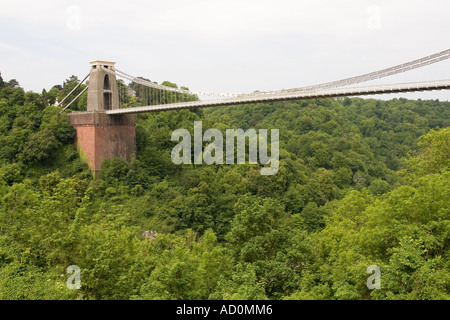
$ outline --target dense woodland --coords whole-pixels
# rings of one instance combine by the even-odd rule
[[[0,80],[0,299],[450,299],[450,102],[395,99],[387,101],[357,98],[322,99],[164,112],[138,115],[137,134],[137,156],[129,163],[119,157],[104,161],[100,175],[95,178],[74,147],[75,132],[67,118],[54,103],[66,95],[79,80],[72,76],[61,85],[41,93],[25,92],[16,80]],[[273,176],[261,176],[259,165],[174,165],[169,157],[175,144],[170,138],[172,131],[181,127],[192,131],[195,119],[203,121],[203,129],[280,129],[280,170]],[[81,268],[81,290],[68,290],[66,268],[74,264]],[[381,271],[381,289],[369,290],[366,285],[369,265],[378,265]],[[87,100],[84,94],[67,112],[84,109]],[[152,238],[142,235],[146,231],[156,231]]]

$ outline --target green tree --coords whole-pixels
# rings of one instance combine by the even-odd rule
[[[71,124],[68,118],[65,114],[59,115],[60,109],[53,106],[48,106],[43,110],[42,121],[40,129],[47,129],[51,131],[54,135],[57,140],[63,144],[67,144],[72,143],[75,136],[75,130]]]
[[[225,252],[217,242],[217,240],[213,232],[208,229],[200,240],[196,242],[195,233],[188,231],[185,237],[175,237],[167,235],[157,235],[155,239],[149,243],[149,253],[153,256],[154,269],[141,287],[139,297],[143,299],[207,299],[215,288],[218,280],[221,275],[229,273],[230,267],[230,261]]]
[[[47,159],[52,156],[54,151],[59,147],[59,143],[52,132],[48,129],[44,129],[42,130],[31,134],[29,139],[26,144],[25,144],[21,154],[21,159],[26,162],[30,163],[42,161]]]
[[[268,299],[265,292],[264,285],[260,280],[259,282],[255,272],[255,267],[248,263],[246,264],[238,264],[235,270],[232,274],[230,278],[221,277],[219,280],[216,291],[212,294],[211,294],[209,298],[215,300],[266,300]]]
[[[258,281],[263,283],[267,297],[278,297],[283,292],[289,292],[296,286],[304,265],[309,261],[309,245],[304,232],[291,229],[291,217],[284,211],[282,206],[278,201],[268,198],[261,200],[254,196],[245,195],[235,205],[236,214],[231,225],[231,229],[226,238],[233,251],[237,261],[253,264]]]
[[[443,128],[445,129],[430,130],[430,132],[420,138],[419,146],[423,148],[423,150],[417,157],[409,158],[409,164],[416,174],[421,175],[443,172],[449,170],[450,166],[450,128]]]

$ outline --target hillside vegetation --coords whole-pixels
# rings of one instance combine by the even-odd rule
[[[138,155],[129,163],[119,157],[104,161],[100,175],[95,179],[73,146],[75,132],[67,118],[53,103],[71,90],[78,81],[72,76],[61,87],[40,93],[25,92],[15,80],[5,81],[0,78],[0,299],[450,299],[450,102],[395,99],[387,101],[355,98],[305,100],[194,110],[171,111],[139,115],[136,130]],[[202,121],[203,129],[278,129],[280,134],[280,167],[277,174],[270,176],[260,175],[260,165],[174,165],[171,160],[171,132],[181,127],[193,132],[194,121]],[[367,266],[378,265],[381,271],[381,289],[369,290],[366,285]],[[66,269],[72,264],[81,268],[81,289],[68,290]],[[86,100],[84,95],[71,109],[82,110]],[[145,231],[157,232],[152,238],[144,236]]]

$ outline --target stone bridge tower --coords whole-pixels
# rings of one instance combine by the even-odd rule
[[[89,79],[87,107],[87,111],[105,111],[119,108],[119,101],[117,84],[115,75],[104,70],[103,68],[114,71],[115,62],[99,61],[94,61],[90,63],[91,65],[91,69]]]
[[[136,137],[135,133],[136,115],[131,114],[127,115],[108,115],[105,111],[119,109],[119,99],[117,83],[115,75],[104,70],[102,68],[114,70],[115,62],[101,61],[97,60],[90,63],[91,67],[88,87],[87,104],[87,111],[83,112],[74,112],[68,114],[69,119],[76,130],[76,135],[75,144],[82,158],[86,161],[93,172],[97,173],[100,171],[103,160],[115,157],[121,157],[129,161],[132,155],[136,153]]]

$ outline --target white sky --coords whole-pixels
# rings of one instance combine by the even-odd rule
[[[62,82],[73,74],[82,79],[89,71],[89,60],[114,60],[118,69],[136,76],[142,76],[158,82],[168,80],[197,91],[228,92],[234,93],[292,88],[335,80],[385,68],[450,48],[449,38],[450,22],[450,0],[393,0],[389,1],[343,0],[309,0],[305,1],[283,0],[203,0],[53,1],[0,0],[0,70],[4,80],[16,78],[24,89],[40,92]],[[367,84],[450,79],[450,59],[431,66]],[[397,97],[450,100],[450,90],[419,93],[408,93],[375,97],[380,98]]]

